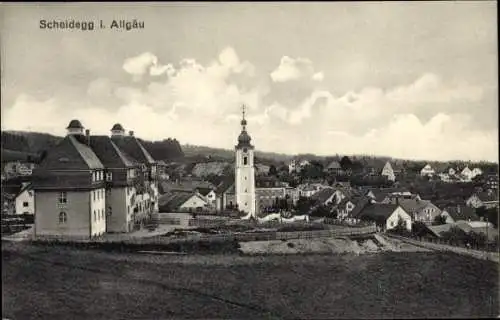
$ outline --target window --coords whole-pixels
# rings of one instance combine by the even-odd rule
[[[111,172],[107,172],[106,175],[106,181],[112,181],[112,173]]]
[[[63,224],[67,222],[67,214],[64,212],[60,212],[59,217],[59,223]]]
[[[59,205],[60,204],[66,204],[67,202],[67,193],[65,192],[60,192],[58,200]]]
[[[23,202],[23,207],[28,207],[29,205],[29,203],[27,202]]]
[[[96,194],[95,190],[91,193],[93,193],[93,199],[95,202],[96,198]]]
[[[96,180],[95,172],[92,172],[92,182],[95,182]]]
[[[247,180],[247,177],[245,175],[244,179]]]
[[[248,164],[248,157],[244,156],[246,157],[243,157],[243,164],[246,165]]]
[[[94,221],[97,221],[97,215],[95,210],[93,211],[94,217]]]

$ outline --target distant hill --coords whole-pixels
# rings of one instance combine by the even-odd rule
[[[186,157],[191,158],[201,157],[201,158],[205,157],[211,161],[227,161],[231,162],[234,161],[234,150],[219,148],[215,148],[203,146],[185,144],[182,148]],[[256,162],[261,162],[266,164],[270,161],[272,165],[272,162],[287,162],[291,160],[293,156],[284,154],[269,152],[264,152],[256,150],[255,152]]]
[[[27,156],[41,155],[41,153],[48,150],[58,144],[64,138],[45,133],[20,131],[1,131],[2,153],[2,162],[21,160],[26,160]],[[159,141],[150,141],[139,139],[155,160],[170,160],[184,157],[182,149],[178,141],[170,138]]]
[[[34,153],[32,153],[20,151],[11,150],[2,148],[1,150],[2,162],[19,161],[35,161],[38,159],[38,155]]]

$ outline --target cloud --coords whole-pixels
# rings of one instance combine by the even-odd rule
[[[107,134],[114,123],[119,122],[128,130],[134,130],[138,136],[147,139],[162,139],[174,136],[183,143],[232,148],[240,131],[241,106],[244,102],[248,107],[248,130],[257,149],[284,153],[357,154],[385,155],[396,157],[445,160],[449,159],[498,160],[498,129],[473,128],[475,108],[457,108],[457,105],[474,105],[484,103],[485,92],[482,88],[463,81],[449,81],[434,73],[426,73],[411,82],[390,88],[368,87],[334,95],[331,90],[319,87],[317,81],[324,80],[323,72],[315,72],[310,61],[306,59],[283,57],[279,67],[271,73],[272,83],[266,87],[256,77],[256,69],[250,62],[241,60],[233,48],[227,46],[210,62],[203,64],[194,59],[183,59],[177,63],[159,64],[155,55],[148,52],[124,61],[123,70],[135,77],[151,76],[139,86],[129,86],[117,83],[105,78],[99,78],[89,83],[85,97],[79,96],[38,100],[27,94],[20,95],[11,107],[2,110],[2,127],[6,129],[43,131],[63,135],[70,119],[77,118],[95,134]],[[114,108],[105,107],[112,102],[116,104]],[[290,99],[275,99],[287,95]],[[275,94],[279,89],[283,96]]]
[[[312,80],[317,81],[323,81],[324,77],[324,73],[322,72],[318,72],[314,74],[313,73]]]
[[[313,64],[309,59],[300,57],[295,59],[288,56],[283,56],[278,67],[270,73],[271,79],[275,82],[285,82],[299,79],[305,77],[312,76],[314,72]]]
[[[171,64],[163,65],[158,64],[158,58],[153,54],[149,52],[145,52],[135,57],[128,58],[124,61],[123,68],[126,72],[134,76],[134,80],[140,80],[144,74],[148,74],[152,76],[159,76],[165,74],[165,73],[171,76],[175,73],[175,69]]]

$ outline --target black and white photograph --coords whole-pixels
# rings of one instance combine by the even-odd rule
[[[102,320],[135,319],[475,319],[500,317],[498,54],[497,1],[181,2],[0,2],[1,128],[1,190],[2,320],[49,319]]]

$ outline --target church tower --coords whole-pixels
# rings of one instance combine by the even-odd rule
[[[236,202],[238,205],[239,210],[246,212],[248,218],[256,215],[255,177],[254,160],[254,146],[250,145],[251,138],[246,130],[247,121],[245,119],[245,106],[243,106],[243,116],[241,122],[242,130],[238,138],[238,143],[235,147],[235,188]]]

